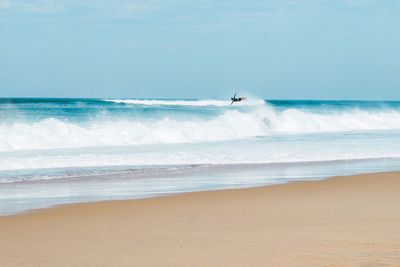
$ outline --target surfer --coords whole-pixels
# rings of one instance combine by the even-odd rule
[[[235,102],[239,102],[244,100],[247,98],[243,97],[240,97],[236,98],[236,94],[238,93],[235,93],[233,97],[231,99],[232,101],[230,105],[231,105]]]

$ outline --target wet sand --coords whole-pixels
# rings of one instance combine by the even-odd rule
[[[0,217],[0,266],[400,266],[400,173],[383,173],[331,178],[322,181],[302,182],[246,189],[190,193],[149,199],[76,204],[56,207],[13,216]]]

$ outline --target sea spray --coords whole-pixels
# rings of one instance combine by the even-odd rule
[[[29,110],[21,104],[18,118],[0,122],[0,151],[53,149],[60,148],[76,148],[106,146],[143,145],[147,144],[190,143],[237,140],[245,138],[286,134],[292,134],[386,130],[400,130],[400,110],[386,107],[378,109],[346,108],[312,108],[291,106],[284,108],[257,100],[251,100],[252,105],[246,105],[229,107],[224,101],[218,100],[178,100],[130,100],[125,100],[122,108],[119,103],[123,100],[116,100],[104,108],[101,104],[89,109],[82,100],[67,105],[54,103],[47,108],[40,103],[35,111],[35,103]],[[151,108],[144,109],[140,106],[150,104]],[[57,110],[62,114],[57,116]]]

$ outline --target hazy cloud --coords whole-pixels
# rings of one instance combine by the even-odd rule
[[[145,13],[151,11],[156,10],[158,6],[155,2],[147,1],[131,1],[128,3],[126,3],[119,6],[116,6],[116,10],[115,14],[118,16],[123,17],[131,17],[136,18],[134,17],[139,17]]]
[[[43,0],[39,0],[37,1],[27,1],[23,3],[20,4],[20,7],[24,10],[33,13],[37,13],[48,14],[57,13],[63,9],[63,5],[62,5],[61,1]]]
[[[372,4],[376,4],[380,2],[381,1],[375,0],[342,0],[342,3],[348,6],[355,7],[359,7],[368,6]]]
[[[2,8],[6,8],[10,6],[10,1],[8,0],[0,0],[0,10]]]
[[[134,17],[139,17],[149,11],[157,9],[158,5],[158,1],[130,0],[118,0],[114,1],[96,0],[88,0],[84,1],[72,0],[0,0],[0,8],[9,8],[10,10],[34,13],[50,14],[59,12],[64,10],[71,11],[87,10],[87,11],[98,14],[100,16]]]

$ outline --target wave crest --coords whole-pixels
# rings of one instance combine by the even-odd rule
[[[155,100],[133,99],[105,99],[105,101],[110,102],[122,104],[142,105],[145,106],[190,106],[205,107],[210,106],[225,107],[230,105],[231,101],[227,100]],[[265,104],[264,100],[256,99],[249,99],[239,103],[235,103],[235,105],[243,106],[260,105]]]
[[[0,151],[63,148],[73,148],[95,146],[116,146],[163,143],[189,143],[193,142],[230,140],[278,134],[333,132],[365,130],[395,130],[400,129],[400,112],[393,110],[379,110],[375,111],[355,110],[320,112],[310,111],[294,108],[279,110],[267,105],[259,105],[245,110],[237,109],[227,110],[215,117],[206,119],[201,117],[188,119],[167,117],[154,121],[150,121],[145,118],[138,120],[96,120],[85,124],[73,123],[52,118],[33,123],[23,122],[6,123],[0,124]]]

